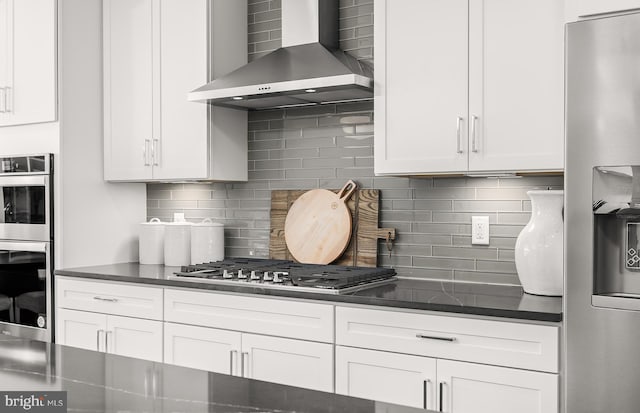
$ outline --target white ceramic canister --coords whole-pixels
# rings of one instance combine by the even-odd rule
[[[191,246],[191,230],[192,224],[188,222],[173,222],[166,224],[165,229],[164,256],[164,264],[167,266],[184,266],[189,265],[191,256],[190,252]]]
[[[164,249],[165,223],[161,222],[158,218],[152,218],[149,222],[141,223],[140,225],[139,238],[139,260],[140,264],[164,264]]]
[[[220,223],[213,223],[210,218],[205,218],[201,223],[193,224],[191,231],[191,264],[195,264],[206,263],[214,261],[220,261],[224,259],[224,226]]]

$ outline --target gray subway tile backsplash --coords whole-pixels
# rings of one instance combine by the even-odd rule
[[[531,204],[526,194],[531,189],[563,189],[563,176],[537,176],[510,178],[435,177],[421,178],[395,177],[375,177],[373,171],[373,102],[356,102],[253,112],[249,113],[249,181],[245,183],[147,184],[147,216],[170,220],[174,212],[184,212],[187,220],[197,222],[208,216],[225,225],[225,255],[232,257],[269,257],[270,198],[272,189],[340,188],[351,177],[363,188],[375,188],[381,190],[380,227],[395,227],[398,235],[390,258],[383,240],[379,241],[379,265],[392,266],[401,276],[486,283],[519,284],[514,263],[514,252],[516,237],[530,218]],[[372,60],[373,0],[340,0],[340,36],[345,50],[367,62]],[[252,46],[249,61],[263,54],[266,47],[278,47],[280,37],[279,0],[249,0],[249,40]],[[490,246],[471,246],[471,217],[475,215],[488,215],[490,222]]]

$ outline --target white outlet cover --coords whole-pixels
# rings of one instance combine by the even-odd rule
[[[472,245],[489,245],[490,238],[489,235],[490,224],[489,223],[489,216],[472,216]]]

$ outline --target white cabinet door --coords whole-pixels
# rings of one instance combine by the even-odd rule
[[[442,389],[442,411],[452,413],[551,413],[558,412],[558,375],[476,364],[443,360],[438,360],[437,367],[439,390]]]
[[[105,180],[143,180],[152,178],[153,104],[154,94],[160,93],[154,87],[158,79],[154,78],[152,53],[154,28],[152,11],[157,8],[156,0],[105,0],[103,4],[104,82],[104,132]]]
[[[14,0],[0,0],[0,125],[5,125],[10,124],[12,115],[11,116],[9,99],[13,83],[13,23],[13,8]]]
[[[161,41],[159,42],[160,106],[159,118],[154,121],[160,128],[154,135],[153,149],[154,155],[153,179],[173,179],[206,178],[208,173],[208,162],[207,143],[208,139],[207,118],[207,104],[187,101],[187,93],[207,83],[207,0],[161,0],[159,24]]]
[[[241,375],[239,361],[241,350],[241,333],[232,331],[170,323],[164,323],[164,362],[178,365],[226,374]]]
[[[57,308],[56,314],[56,343],[96,351],[104,351],[105,348],[104,343],[107,326],[107,315],[101,314]]]
[[[243,376],[250,378],[317,390],[329,392],[334,391],[333,380],[333,344],[311,342],[250,334],[242,334]]]
[[[163,333],[163,323],[160,321],[155,321],[109,315],[107,319],[106,346],[106,351],[114,354],[160,362],[163,360]]]
[[[0,0],[0,81],[0,126],[55,121],[56,115],[56,0]]]
[[[563,2],[555,0],[485,0],[481,2],[470,1],[469,20],[469,94],[470,138],[469,171],[535,171],[562,170],[564,161],[563,149],[564,145],[564,11]]]
[[[566,0],[566,9],[567,21],[574,21],[580,18],[595,16],[600,14],[626,11],[636,9],[640,9],[640,0]]]
[[[436,360],[431,358],[346,347],[336,346],[336,393],[357,397],[434,410],[436,409]]]
[[[376,49],[375,70],[375,173],[380,174],[400,174],[450,172],[467,170],[467,149],[465,128],[468,124],[467,116],[468,88],[468,0],[407,0],[403,1],[375,0],[375,45]]]

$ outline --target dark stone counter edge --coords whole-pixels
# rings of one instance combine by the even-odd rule
[[[359,296],[346,294],[342,295],[279,290],[254,287],[250,290],[245,287],[162,279],[134,277],[63,270],[56,270],[54,275],[81,278],[155,285],[159,286],[189,288],[199,290],[211,290],[253,295],[257,295],[315,300],[338,303],[347,303],[369,305],[385,307],[413,309],[497,317],[549,322],[561,322],[563,318],[563,313],[536,312],[532,311],[453,305],[393,300],[374,297]]]

